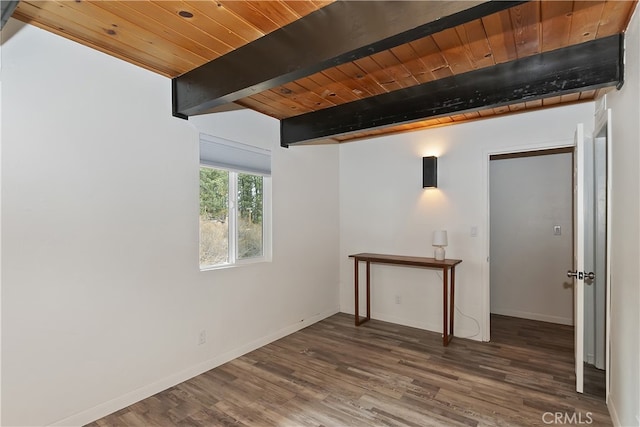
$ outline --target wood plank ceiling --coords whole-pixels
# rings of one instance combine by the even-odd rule
[[[281,120],[357,101],[520,59],[624,32],[638,1],[571,1],[539,0],[524,3],[349,62],[341,64],[237,100],[235,104],[258,111]],[[334,0],[300,0],[256,1],[234,0],[169,0],[75,1],[57,0],[33,1],[21,0],[14,12],[13,17],[168,77],[175,78],[204,65],[331,4]],[[484,108],[400,124],[336,135],[320,142],[339,142],[478,119],[486,117],[594,99],[609,88],[599,88],[489,108]],[[428,7],[439,7],[439,2],[429,2]]]

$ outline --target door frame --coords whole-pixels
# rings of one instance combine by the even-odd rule
[[[606,231],[605,246],[605,269],[606,273],[605,282],[605,328],[604,332],[605,344],[605,402],[609,404],[610,386],[610,363],[611,359],[610,355],[611,349],[610,335],[611,315],[611,244],[612,226],[611,222],[612,212],[612,138],[612,111],[607,104],[607,96],[605,95],[596,104],[594,131],[593,135],[594,139],[601,138],[605,138],[606,144],[605,150],[606,158],[605,162],[606,166],[606,223],[605,227]]]
[[[491,156],[505,154],[517,154],[532,151],[566,148],[571,148],[575,146],[573,138],[501,149],[486,150],[482,153],[484,158],[483,167],[483,197],[486,202],[485,226],[487,231],[485,235],[485,261],[482,271],[482,310],[483,316],[481,320],[482,332],[482,341],[486,342],[490,341],[490,288],[490,226],[490,168]],[[611,317],[610,302],[611,285],[610,278],[611,230],[611,201],[612,173],[611,164],[612,160],[611,113],[605,103],[604,112],[596,111],[595,123],[593,135],[594,139],[602,136],[604,131],[607,138],[606,155],[607,171],[606,176],[607,199],[606,250],[606,291],[605,318],[606,322],[605,329],[605,402],[608,403],[610,391],[610,331]]]
[[[557,140],[500,149],[486,150],[483,153],[484,158],[483,167],[483,177],[484,181],[483,186],[483,196],[486,203],[485,229],[488,231],[485,234],[485,249],[486,257],[482,272],[482,305],[483,319],[481,319],[482,329],[482,340],[486,342],[490,341],[490,246],[490,237],[491,233],[490,226],[490,166],[491,156],[497,155],[514,154],[518,154],[535,151],[572,148],[574,147],[574,141],[572,137],[567,139]]]

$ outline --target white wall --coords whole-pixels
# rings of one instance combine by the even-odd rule
[[[573,325],[573,287],[565,273],[573,264],[573,203],[572,180],[573,170],[571,153],[491,160],[490,165],[490,225],[491,313],[569,325]],[[561,235],[554,235],[555,225],[561,226]]]
[[[594,103],[576,105],[379,138],[340,145],[340,276],[341,282],[340,305],[343,312],[353,313],[353,262],[347,255],[359,252],[374,252],[432,256],[431,233],[437,229],[447,229],[449,234],[448,258],[458,258],[463,260],[456,270],[456,305],[468,318],[456,313],[455,333],[459,336],[471,336],[475,339],[488,338],[488,314],[489,310],[488,275],[488,156],[492,154],[567,145],[572,145],[576,124],[583,121],[588,132],[593,128]],[[372,317],[436,331],[442,331],[441,282],[435,271],[378,265],[374,265],[372,272]],[[422,156],[438,155],[439,189],[421,188]],[[478,237],[471,237],[470,231],[473,226],[478,227]],[[395,303],[395,294],[400,296],[400,304]]]
[[[283,150],[278,145],[278,122],[250,111],[230,112],[188,122],[172,117],[169,80],[35,28],[10,20],[4,31],[18,32],[2,45],[2,425],[82,424],[111,412],[338,311],[338,147],[331,146]],[[206,272],[198,270],[198,130],[194,123],[211,134],[273,149],[273,262]],[[197,346],[199,330],[207,331],[207,344]]]
[[[457,306],[479,322],[488,309],[487,226],[488,154],[570,144],[576,123],[583,121],[590,132],[594,105],[589,103],[340,145],[283,149],[277,147],[277,122],[250,112],[234,112],[185,122],[171,117],[169,80],[28,26],[2,44],[2,425],[81,424],[110,412],[338,310],[353,313],[353,265],[347,254],[363,251],[432,255],[431,230],[449,229],[448,257],[464,259],[458,270]],[[274,254],[272,263],[200,273],[198,269],[197,125],[210,134],[273,148]],[[626,85],[611,97],[614,114],[614,169],[611,406],[623,425],[637,425],[639,412],[638,327],[640,235],[639,125],[638,16],[631,24]],[[440,331],[440,285],[436,273],[417,269],[374,266],[373,316]],[[439,154],[439,190],[421,189],[421,156]],[[456,313],[456,334],[480,337],[475,322]],[[199,330],[207,329],[208,344],[196,346]],[[2,34],[16,30],[21,25],[11,19]],[[470,226],[478,226],[478,237],[469,237]]]
[[[626,35],[626,52],[625,83],[621,90],[610,94],[607,100],[612,111],[612,196],[611,277],[611,354],[610,367],[611,383],[609,407],[614,419],[624,426],[640,425],[640,320],[638,307],[640,303],[640,207],[640,22],[637,8]]]

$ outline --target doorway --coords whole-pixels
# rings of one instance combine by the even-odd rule
[[[489,216],[490,224],[489,267],[490,313],[563,325],[573,325],[573,309],[574,283],[565,275],[573,263],[573,147],[558,148],[508,154],[490,155],[489,160]],[[584,392],[606,399],[607,394],[608,374],[605,370],[608,357],[607,327],[608,275],[607,241],[608,195],[607,189],[610,136],[605,118],[594,135],[593,144],[588,147],[586,171],[589,184],[585,211],[586,233],[589,261],[585,260],[585,269],[596,272],[596,279],[586,282],[584,289]]]
[[[567,267],[571,265],[573,256],[572,147],[495,155],[490,156],[489,185],[490,221],[490,313],[494,314],[566,325],[573,325],[573,287],[566,275]]]

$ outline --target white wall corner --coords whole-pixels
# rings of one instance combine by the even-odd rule
[[[287,336],[333,315],[339,312],[338,307],[289,325],[270,335],[266,336],[195,365],[191,367],[142,387],[111,400],[51,424],[51,426],[60,427],[76,425],[85,425],[115,412],[199,375],[224,364],[232,360]]]

